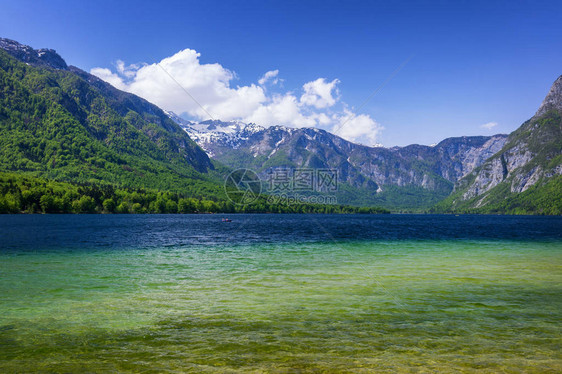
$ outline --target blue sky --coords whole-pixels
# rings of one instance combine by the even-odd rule
[[[215,118],[263,120],[265,125],[286,121],[295,126],[311,124],[330,130],[347,121],[341,135],[365,143],[381,143],[385,146],[434,143],[451,136],[480,135],[511,132],[533,115],[553,82],[562,72],[562,2],[475,1],[466,2],[288,1],[183,1],[159,3],[151,1],[93,2],[7,0],[1,2],[0,35],[37,48],[55,48],[69,64],[116,79],[113,83],[176,111],[185,110],[184,117],[204,119],[205,115],[186,95],[180,99],[153,95],[166,87],[153,85],[162,78],[152,64],[160,62]],[[361,105],[405,60],[409,62],[365,104]],[[279,70],[263,86],[258,83],[266,72]],[[180,69],[192,69],[198,76],[190,75]],[[124,61],[120,71],[118,61]]]

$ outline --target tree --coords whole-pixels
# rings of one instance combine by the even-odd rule
[[[122,202],[117,206],[116,211],[117,213],[126,214],[130,212],[128,204],[124,202]]]
[[[145,210],[140,203],[134,203],[131,208],[132,212],[133,213],[137,214],[144,213],[146,212],[146,208]]]
[[[44,213],[53,213],[55,210],[55,206],[54,197],[50,194],[46,194],[40,197],[40,205],[43,212]]]
[[[95,213],[96,211],[96,204],[93,198],[89,196],[83,196],[78,200],[73,202],[73,208],[76,212],[81,213]]]
[[[168,200],[166,203],[166,212],[169,213],[173,214],[178,213],[178,207],[176,202],[172,200]]]
[[[116,203],[115,202],[112,198],[109,198],[103,201],[103,207],[105,212],[111,213],[115,212],[116,207]]]

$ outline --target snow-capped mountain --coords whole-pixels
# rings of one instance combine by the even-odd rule
[[[284,169],[305,168],[337,170],[338,180],[350,188],[364,191],[353,195],[360,196],[378,196],[372,201],[383,204],[381,192],[391,193],[398,199],[406,199],[412,196],[419,200],[420,193],[431,195],[432,201],[445,197],[452,191],[454,183],[477,167],[502,147],[505,143],[506,135],[498,135],[490,137],[463,137],[446,139],[434,146],[412,145],[405,147],[370,147],[350,142],[325,130],[314,128],[293,128],[281,126],[264,127],[254,124],[247,124],[240,122],[226,122],[213,120],[196,123],[184,120],[169,112],[170,117],[176,121],[210,156],[232,168],[251,168],[257,172],[265,179],[272,169]],[[341,196],[348,203],[356,203],[355,197]],[[421,189],[413,195],[411,188]],[[342,195],[347,187],[342,186]]]
[[[253,123],[248,124],[238,121],[232,121],[226,122],[218,120],[208,120],[200,122],[194,122],[183,119],[173,112],[166,112],[170,118],[180,125],[199,146],[205,150],[209,156],[214,157],[213,146],[218,146],[229,147],[236,150],[242,144],[252,135],[266,129]]]

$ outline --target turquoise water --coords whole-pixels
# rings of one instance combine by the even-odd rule
[[[220,216],[0,216],[0,372],[389,372],[562,372],[562,266],[562,219],[545,217],[361,216],[277,216],[242,215],[233,217],[233,223],[220,223]]]

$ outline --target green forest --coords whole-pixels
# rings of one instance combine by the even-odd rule
[[[73,184],[23,176],[13,173],[0,173],[0,213],[118,213],[122,214],[133,213],[137,214],[150,213],[168,214],[185,213],[388,213],[388,211],[378,208],[355,207],[342,205],[299,204],[269,204],[264,195],[254,202],[246,205],[238,205],[226,199],[211,200],[194,198],[181,193],[167,192],[137,188],[117,188],[111,185],[93,184]]]
[[[517,194],[509,192],[510,184],[501,184],[496,187],[486,196],[487,204],[480,207],[473,207],[476,199],[468,200],[459,206],[452,208],[452,200],[459,195],[453,195],[437,205],[430,210],[431,213],[452,213],[475,214],[511,214],[526,215],[530,214],[537,215],[562,215],[562,176],[558,176],[545,180],[540,181],[525,191]]]

